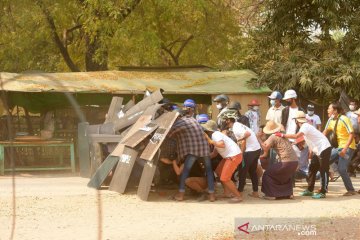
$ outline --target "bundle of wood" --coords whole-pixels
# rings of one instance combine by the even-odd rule
[[[78,139],[80,162],[80,175],[85,176],[91,175],[91,177],[88,187],[99,189],[102,185],[110,173],[112,173],[112,178],[110,183],[109,190],[124,193],[130,177],[136,158],[139,158],[146,161],[140,180],[137,193],[142,200],[147,200],[159,158],[159,149],[171,127],[178,116],[178,112],[172,112],[162,111],[160,102],[163,98],[161,91],[158,90],[135,105],[132,101],[122,107],[122,98],[114,97],[103,125],[89,125],[85,123],[79,124],[79,141]],[[99,149],[99,143],[116,144],[109,155],[102,161],[97,153]],[[120,118],[117,114],[121,112]]]

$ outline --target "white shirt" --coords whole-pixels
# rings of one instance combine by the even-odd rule
[[[244,125],[238,122],[235,122],[232,128],[232,130],[237,140],[242,139],[247,131],[250,132],[251,135],[247,138],[246,139],[246,148],[245,152],[255,151],[260,149],[261,147],[254,132],[251,129]]]
[[[225,147],[223,148],[215,147],[218,153],[224,158],[233,157],[241,153],[241,151],[239,147],[234,141],[224,134],[218,131],[215,131],[212,135],[211,137],[213,141],[217,142],[222,141],[224,141]]]
[[[304,133],[304,137],[305,141],[309,147],[315,154],[319,156],[321,153],[323,151],[331,146],[327,138],[318,130],[313,126],[308,123],[304,123],[298,131]]]
[[[306,118],[309,124],[313,125],[316,129],[318,125],[321,125],[321,120],[319,116],[315,114],[314,114],[311,116],[307,114],[306,113]]]
[[[294,118],[296,117],[296,114],[298,110],[298,107],[294,108],[289,107],[289,115],[286,127],[286,134],[295,134],[296,132],[297,126]],[[295,140],[291,140],[289,141],[293,141]]]
[[[358,115],[351,111],[350,111],[346,113],[346,115],[350,120],[351,122],[355,133],[359,132],[358,116]]]
[[[269,108],[267,112],[266,119],[268,121],[273,121],[279,124],[281,124],[282,116],[282,111],[285,107],[281,105],[278,108],[274,106]]]
[[[253,131],[253,132],[257,133],[259,132],[260,122],[260,115],[259,111],[248,110],[245,114],[246,118],[247,116],[249,120],[250,127]]]

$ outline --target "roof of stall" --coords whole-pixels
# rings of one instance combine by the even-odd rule
[[[217,94],[221,93],[228,94],[244,94],[249,93],[253,94],[270,93],[270,88],[253,88],[248,85],[248,81],[258,77],[253,71],[247,70],[238,70],[234,71],[187,71],[171,72],[157,71],[113,71],[91,72],[42,73],[20,73],[22,74],[0,72],[0,78],[2,89],[6,91],[29,92],[65,92],[88,93],[136,94],[142,93],[146,90],[154,91],[161,88],[165,90],[165,94]]]

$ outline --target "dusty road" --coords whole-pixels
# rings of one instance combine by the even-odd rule
[[[40,175],[20,174],[15,177],[15,196],[16,211],[14,239],[98,239],[99,219],[99,202],[102,210],[102,239],[232,239],[234,235],[234,218],[269,217],[274,218],[287,217],[303,219],[318,217],[322,219],[327,218],[338,221],[337,226],[342,226],[341,230],[335,230],[346,239],[360,239],[359,222],[355,223],[360,217],[360,194],[352,197],[345,197],[341,196],[345,190],[340,178],[336,183],[330,183],[330,189],[327,199],[313,200],[308,197],[298,197],[294,200],[269,201],[245,197],[244,202],[239,204],[229,204],[225,201],[207,202],[197,202],[193,200],[188,200],[184,202],[175,202],[167,199],[171,192],[151,193],[149,202],[140,201],[133,192],[122,195],[106,190],[100,191],[100,203],[97,197],[97,191],[86,187],[88,179],[67,175],[45,174]],[[13,197],[12,176],[0,177],[0,240],[9,239],[11,233],[13,217]],[[328,220],[323,220],[327,234],[327,239],[336,239],[332,233],[333,227],[328,224]],[[305,182],[297,183],[295,195],[305,187]],[[360,178],[352,178],[356,189],[360,189]],[[281,234],[273,238],[279,239],[293,239]],[[262,236],[265,240],[274,237]],[[249,183],[245,190],[251,189]],[[319,237],[310,239],[323,239]]]

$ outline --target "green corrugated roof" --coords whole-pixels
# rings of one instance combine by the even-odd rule
[[[0,73],[2,90],[24,92],[56,92],[101,93],[126,94],[142,93],[147,89],[152,91],[160,88],[164,89],[166,94],[217,94],[221,93],[228,94],[253,93],[266,93],[270,92],[270,88],[252,88],[246,83],[250,80],[258,77],[255,73],[249,70],[238,70],[236,71],[214,72],[159,72],[137,71],[114,71],[92,72],[44,73],[25,73],[21,74],[9,73]]]

